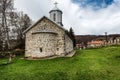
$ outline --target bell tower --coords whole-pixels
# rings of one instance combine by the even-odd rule
[[[57,4],[59,3],[55,2],[54,5],[55,3],[55,7],[49,12],[50,14],[50,19],[56,22],[58,25],[63,26],[62,21],[62,11],[61,10],[57,8]]]

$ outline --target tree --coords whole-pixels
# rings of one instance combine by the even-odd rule
[[[13,0],[1,0],[0,3],[0,9],[1,13],[0,13],[2,17],[1,18],[1,30],[0,31],[3,33],[1,35],[3,36],[1,38],[3,42],[4,40],[7,45],[2,45],[5,46],[6,46],[6,50],[10,50],[11,49],[9,35],[10,25],[11,23],[9,21],[9,12],[12,12],[13,10]],[[4,49],[3,48],[3,50],[4,50]]]
[[[76,47],[76,41],[74,32],[72,28],[72,26],[69,31],[70,36],[73,42],[73,47]]]
[[[1,0],[0,3],[0,15],[2,16],[1,19],[1,26],[0,30],[1,34],[2,46],[3,50],[2,48],[3,52],[4,50],[8,50],[7,51],[11,49],[10,40],[9,32],[10,30],[11,25],[10,27],[11,23],[9,21],[9,13],[13,11],[13,0]],[[9,61],[7,62],[11,62],[11,56],[9,56]],[[13,54],[8,54],[11,55]]]
[[[14,9],[14,5],[13,7],[14,0],[0,0],[0,49],[1,49],[7,53],[9,53],[9,62],[11,62],[12,52],[9,51],[11,51],[15,48],[13,47],[12,46],[12,40],[17,40],[15,41],[20,43],[16,44],[15,45],[16,47],[18,44],[24,44],[25,41],[23,40],[25,40],[23,36],[23,31],[30,26],[32,21],[27,14],[23,14],[23,12],[15,12]],[[23,46],[25,45],[21,45]]]
[[[23,12],[19,12],[18,15],[18,17],[17,22],[18,22],[16,26],[17,38],[18,42],[20,42],[20,44],[18,44],[22,47],[25,46],[25,39],[23,35],[23,31],[25,31],[30,25],[31,27],[32,21],[28,15],[27,14],[23,14]]]
[[[23,12],[11,12],[9,16],[10,16],[10,20],[12,24],[11,26],[13,26],[11,30],[11,35],[12,33],[11,37],[13,37],[10,39],[17,39],[15,40],[19,43],[15,43],[17,44],[13,47],[16,48],[14,47],[24,48],[25,44],[25,40],[23,35],[23,31],[25,31],[30,25],[31,27],[32,21],[27,14],[23,14]]]

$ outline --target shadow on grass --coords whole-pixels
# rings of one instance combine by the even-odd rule
[[[7,62],[3,62],[5,63],[1,63],[0,66],[1,67],[2,66],[6,66],[12,64],[13,64],[13,62],[9,63]]]
[[[114,57],[117,59],[120,59],[120,55],[118,55]]]

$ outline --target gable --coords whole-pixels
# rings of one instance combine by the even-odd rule
[[[47,25],[45,24],[48,23],[54,25],[60,29],[64,31],[66,31],[66,29],[65,29],[61,26],[59,25],[55,22],[51,20],[45,16],[44,16],[34,24],[28,28],[23,32],[25,34],[30,30],[38,25],[40,25],[41,22],[42,24],[43,25]],[[43,27],[45,26],[41,26],[41,28]],[[47,21],[47,22],[46,22],[46,21]]]
[[[67,30],[55,23],[55,22],[44,16],[39,20],[35,23],[35,24],[28,28],[23,32],[26,36],[27,37],[31,36],[33,32],[34,33],[42,33],[40,32],[45,33],[49,33],[63,35],[65,34],[72,40],[66,31]]]

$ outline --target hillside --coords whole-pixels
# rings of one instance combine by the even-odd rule
[[[93,40],[106,40],[106,36],[104,35],[76,35],[75,38],[76,38],[76,42],[77,44],[82,43],[84,43],[86,46],[87,42],[89,42]],[[120,37],[120,34],[110,34],[108,36],[107,34],[108,41],[111,37],[112,38]]]

